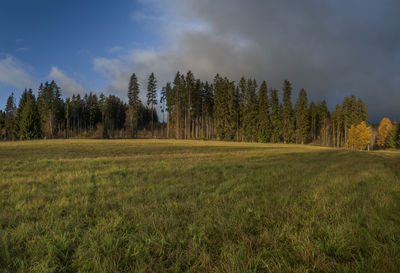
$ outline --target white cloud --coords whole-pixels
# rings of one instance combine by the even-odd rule
[[[17,59],[10,55],[6,54],[0,54],[0,82],[12,86],[20,88],[32,88],[36,86],[35,82],[30,74],[27,70],[29,67],[21,63]]]
[[[66,75],[66,73],[60,70],[56,67],[52,67],[51,71],[48,77],[57,82],[60,86],[62,90],[64,95],[70,96],[74,94],[83,94],[85,90],[84,89],[78,82],[71,78]]]

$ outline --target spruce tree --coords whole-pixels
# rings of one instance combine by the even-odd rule
[[[323,146],[324,145],[328,145],[329,139],[329,123],[330,114],[325,100],[324,100],[317,105],[318,113],[318,124],[320,140]]]
[[[243,142],[244,141],[245,133],[244,123],[244,119],[246,108],[246,102],[247,84],[246,80],[243,76],[239,81],[238,85],[238,89],[239,93],[238,92],[239,98],[239,124],[239,130],[241,134],[241,138]]]
[[[14,140],[15,138],[15,127],[16,107],[15,102],[14,93],[11,93],[7,100],[5,111],[5,122],[4,120],[5,133],[6,139],[10,140]]]
[[[318,113],[316,104],[313,102],[311,102],[309,107],[310,125],[310,130],[312,138],[312,141],[315,142],[317,138],[317,123]]]
[[[358,113],[358,107],[355,95],[351,95],[350,97],[349,106],[349,110],[350,124],[354,125],[358,125],[359,118]]]
[[[65,102],[65,137],[68,138],[70,137],[71,121],[71,99],[69,98],[67,98]]]
[[[64,123],[65,114],[64,111],[64,106],[63,102],[61,98],[61,90],[53,80],[51,83],[46,82],[45,84],[41,84],[39,88],[38,96],[37,101],[40,114],[42,122],[42,129],[45,136],[51,138],[57,135],[59,130]],[[84,128],[84,109],[79,117],[80,128]],[[84,103],[82,100],[83,105],[84,107]]]
[[[54,99],[52,107],[52,111],[54,114],[54,122],[52,130],[52,134],[56,136],[57,136],[60,131],[64,129],[65,129],[65,109],[64,102],[62,98],[61,89],[53,80],[52,82],[52,87],[54,94]]]
[[[133,73],[130,78],[128,89],[128,95],[129,105],[132,106],[137,106],[140,102],[139,93],[140,95],[140,88],[137,77],[135,73]],[[153,76],[154,78],[154,75]]]
[[[391,129],[388,133],[387,137],[385,141],[385,147],[393,149],[395,149],[397,145],[396,136],[397,138],[396,133],[397,135],[399,125],[395,122],[394,122]]]
[[[276,143],[281,141],[281,130],[282,126],[281,113],[281,108],[279,103],[278,90],[274,89],[270,89],[271,107],[271,117],[272,129],[271,142],[272,142]]]
[[[152,137],[154,134],[154,106],[157,105],[157,81],[154,75],[154,73],[151,73],[150,77],[149,75],[147,90],[147,105],[150,106],[152,116],[151,119],[151,125]]]
[[[128,94],[129,108],[127,114],[127,120],[129,120],[129,126],[131,130],[131,137],[132,137],[136,136],[137,132],[138,122],[138,111],[139,105],[141,102],[139,96],[140,92],[140,88],[137,77],[135,73],[133,73],[130,78],[128,89]]]
[[[232,104],[233,109],[233,113],[232,113],[235,125],[236,137],[236,141],[239,141],[240,128],[241,112],[241,99],[242,99],[239,87],[232,87],[234,88],[233,99],[232,101],[233,105]],[[232,83],[233,85],[235,84],[233,83]]]
[[[362,98],[358,98],[356,108],[357,106],[357,111],[356,116],[357,114],[357,119],[356,123],[361,123],[363,121],[367,122],[368,120],[368,116],[365,104],[363,102],[361,99]]]
[[[92,130],[96,129],[97,124],[101,121],[101,112],[98,99],[96,94],[92,94],[91,91],[87,97],[87,109],[88,113],[87,117],[87,121],[86,123],[90,126],[88,127]]]
[[[238,105],[236,93],[236,89],[234,83],[227,78],[222,78],[217,74],[214,79],[214,87],[215,95],[214,106],[215,120],[217,135],[220,140],[234,140],[235,136],[237,132],[237,126],[236,113],[238,110]]]
[[[348,133],[348,129],[350,128],[351,124],[351,119],[350,100],[348,96],[345,96],[345,97],[342,102],[341,108],[343,117],[343,129],[344,139],[344,143],[347,143]]]
[[[5,137],[5,129],[4,125],[5,119],[5,115],[3,111],[1,109],[0,111],[0,141],[4,139]]]
[[[258,140],[259,142],[263,142],[265,143],[270,141],[272,133],[272,128],[271,119],[269,111],[269,103],[268,98],[267,85],[265,81],[263,81],[260,87],[259,92],[258,123],[259,121],[258,128]]]
[[[185,87],[183,90],[183,104],[185,123],[184,127],[185,129],[185,139],[187,139],[191,137],[191,120],[192,102],[192,98],[195,85],[195,79],[193,73],[189,70],[186,75],[184,82],[185,83]]]
[[[173,82],[172,97],[173,102],[171,102],[173,105],[173,111],[172,115],[174,116],[175,120],[175,138],[181,139],[182,137],[182,128],[181,124],[182,118],[182,102],[184,83],[182,76],[179,71],[176,74]]]
[[[21,96],[16,112],[15,121],[15,126],[14,130],[15,138],[18,139],[22,139],[21,135],[20,137],[21,132],[20,128],[20,124],[22,117],[22,110],[23,112],[28,99],[28,93],[27,89],[25,89]]]
[[[197,138],[200,136],[200,132],[201,122],[200,120],[202,115],[202,95],[203,83],[198,78],[195,82],[194,87],[192,91],[191,100],[192,109],[191,113],[192,127],[192,136]]]
[[[332,128],[333,146],[340,147],[343,145],[343,116],[342,109],[340,105],[336,105],[335,109],[332,113],[331,124],[332,122]]]
[[[282,132],[284,144],[292,141],[293,139],[294,131],[293,116],[293,112],[291,98],[292,87],[290,82],[287,80],[285,80],[283,86],[283,95],[282,116]]]
[[[237,113],[239,110],[239,100],[238,96],[234,82],[230,81],[228,78],[224,78],[224,86],[227,99],[226,103],[227,105],[228,116],[224,118],[226,118],[226,134],[225,139],[230,141],[235,139],[235,136],[237,136]]]
[[[220,140],[225,140],[226,138],[226,119],[229,112],[229,110],[227,106],[227,97],[226,90],[224,87],[224,82],[223,77],[222,79],[218,73],[214,78],[214,90],[215,94],[214,101],[214,108],[216,129],[217,135]]]
[[[167,131],[166,135],[168,139],[170,136],[171,116],[171,114],[174,110],[174,103],[175,101],[173,89],[170,82],[167,82],[166,86],[165,87],[165,94],[161,97],[164,97],[165,104],[165,108],[164,111],[165,111],[167,115],[166,120],[167,118]]]
[[[298,98],[295,105],[294,113],[295,117],[295,121],[296,143],[300,142],[302,145],[306,141],[309,130],[309,118],[308,103],[306,91],[302,88],[299,93]]]
[[[19,139],[23,140],[36,139],[40,138],[42,134],[41,129],[41,123],[40,116],[35,97],[30,89],[29,91],[25,90],[20,100],[17,117],[18,127],[17,125],[18,131],[18,135]]]
[[[397,126],[398,128],[397,130],[395,140],[396,138],[396,148],[400,149],[400,124],[396,124],[399,126]]]
[[[203,95],[203,99],[204,107],[203,112],[205,116],[204,118],[205,128],[204,133],[207,138],[212,138],[213,131],[214,125],[213,121],[214,119],[214,94],[213,85],[207,82],[204,84]]]
[[[243,107],[242,105],[243,113],[242,128],[244,139],[247,141],[255,141],[257,138],[258,116],[258,107],[257,88],[257,84],[255,80],[247,79],[247,84],[244,91],[243,98]]]

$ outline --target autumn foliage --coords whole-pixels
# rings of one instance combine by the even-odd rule
[[[392,124],[389,118],[384,117],[381,121],[378,128],[377,143],[380,147],[385,147],[386,145],[386,140],[389,134],[392,129]]]
[[[348,148],[352,149],[356,149],[363,150],[369,147],[370,143],[371,133],[371,127],[367,126],[366,122],[364,121],[359,124],[359,125],[355,126],[353,125],[349,128],[348,133],[348,139],[346,145]]]

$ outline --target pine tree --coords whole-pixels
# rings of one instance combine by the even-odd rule
[[[147,90],[147,105],[150,106],[151,111],[152,115],[151,122],[151,126],[152,136],[154,136],[154,106],[157,105],[157,81],[154,75],[154,73],[151,73],[150,77],[149,75]]]
[[[302,145],[306,141],[309,130],[309,118],[308,103],[306,91],[302,88],[299,93],[298,98],[296,102],[294,112],[295,112],[296,138],[296,143],[300,142]]]
[[[260,87],[259,92],[259,104],[258,111],[259,109],[258,122],[259,120],[258,129],[258,141],[261,142],[269,142],[271,138],[272,132],[272,127],[270,115],[269,110],[269,105],[267,89],[267,85],[265,81],[263,81]]]
[[[284,143],[287,143],[292,141],[293,139],[294,131],[293,116],[293,112],[291,98],[291,94],[292,90],[291,83],[287,80],[285,80],[283,85],[283,89],[282,122],[282,132]]]

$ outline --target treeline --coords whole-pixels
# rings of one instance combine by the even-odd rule
[[[7,140],[22,140],[46,138],[92,137],[104,138],[125,136],[126,120],[126,116],[128,112],[128,107],[124,101],[114,95],[105,96],[102,92],[99,96],[93,93],[85,94],[84,96],[74,95],[70,98],[62,99],[61,90],[54,81],[50,83],[41,84],[36,98],[31,89],[25,90],[22,94],[17,107],[15,98],[13,93],[8,97],[4,112],[0,110],[0,134],[2,139]],[[143,129],[149,124],[152,117],[152,111],[139,102],[136,113],[138,117],[137,126],[139,129]],[[153,118],[157,122],[157,115],[155,114]]]
[[[64,137],[137,137],[145,131],[149,137],[162,137],[182,139],[215,139],[231,141],[300,143],[314,143],[327,146],[367,149],[376,143],[381,147],[398,147],[400,143],[400,133],[397,124],[385,127],[388,133],[382,146],[382,136],[368,125],[367,109],[361,99],[354,96],[347,97],[330,113],[326,101],[309,102],[305,88],[298,91],[296,103],[292,105],[293,88],[289,81],[285,80],[281,91],[267,86],[265,81],[258,84],[255,79],[242,78],[237,83],[217,74],[211,84],[195,78],[190,70],[186,74],[176,73],[173,81],[168,83],[157,93],[157,81],[153,73],[149,77],[146,92],[146,106],[139,98],[140,88],[136,75],[132,73],[128,88],[128,103],[113,95],[106,96],[90,93],[83,96],[75,95],[70,98],[63,99],[60,88],[54,82],[42,84],[39,88],[37,99],[31,90],[24,90],[17,108],[13,94],[8,99],[5,111],[0,111],[0,130],[3,139],[9,140]],[[158,122],[156,107],[160,107],[163,122]]]
[[[352,125],[357,125],[364,121],[367,122],[368,118],[365,104],[354,96],[345,97],[341,105],[337,105],[335,110],[330,114],[326,101],[309,103],[306,90],[301,89],[297,95],[296,103],[292,106],[292,86],[288,79],[284,81],[282,91],[282,103],[279,99],[280,95],[279,90],[268,87],[264,80],[259,86],[255,80],[243,78],[237,83],[219,75],[215,76],[213,83],[204,82],[195,78],[190,71],[185,75],[177,73],[172,83],[167,83],[163,90],[163,95],[166,99],[167,123],[167,136],[175,138],[217,138],[221,140],[235,141],[265,142],[306,143],[311,142],[329,146],[344,147],[348,141],[348,131]]]

